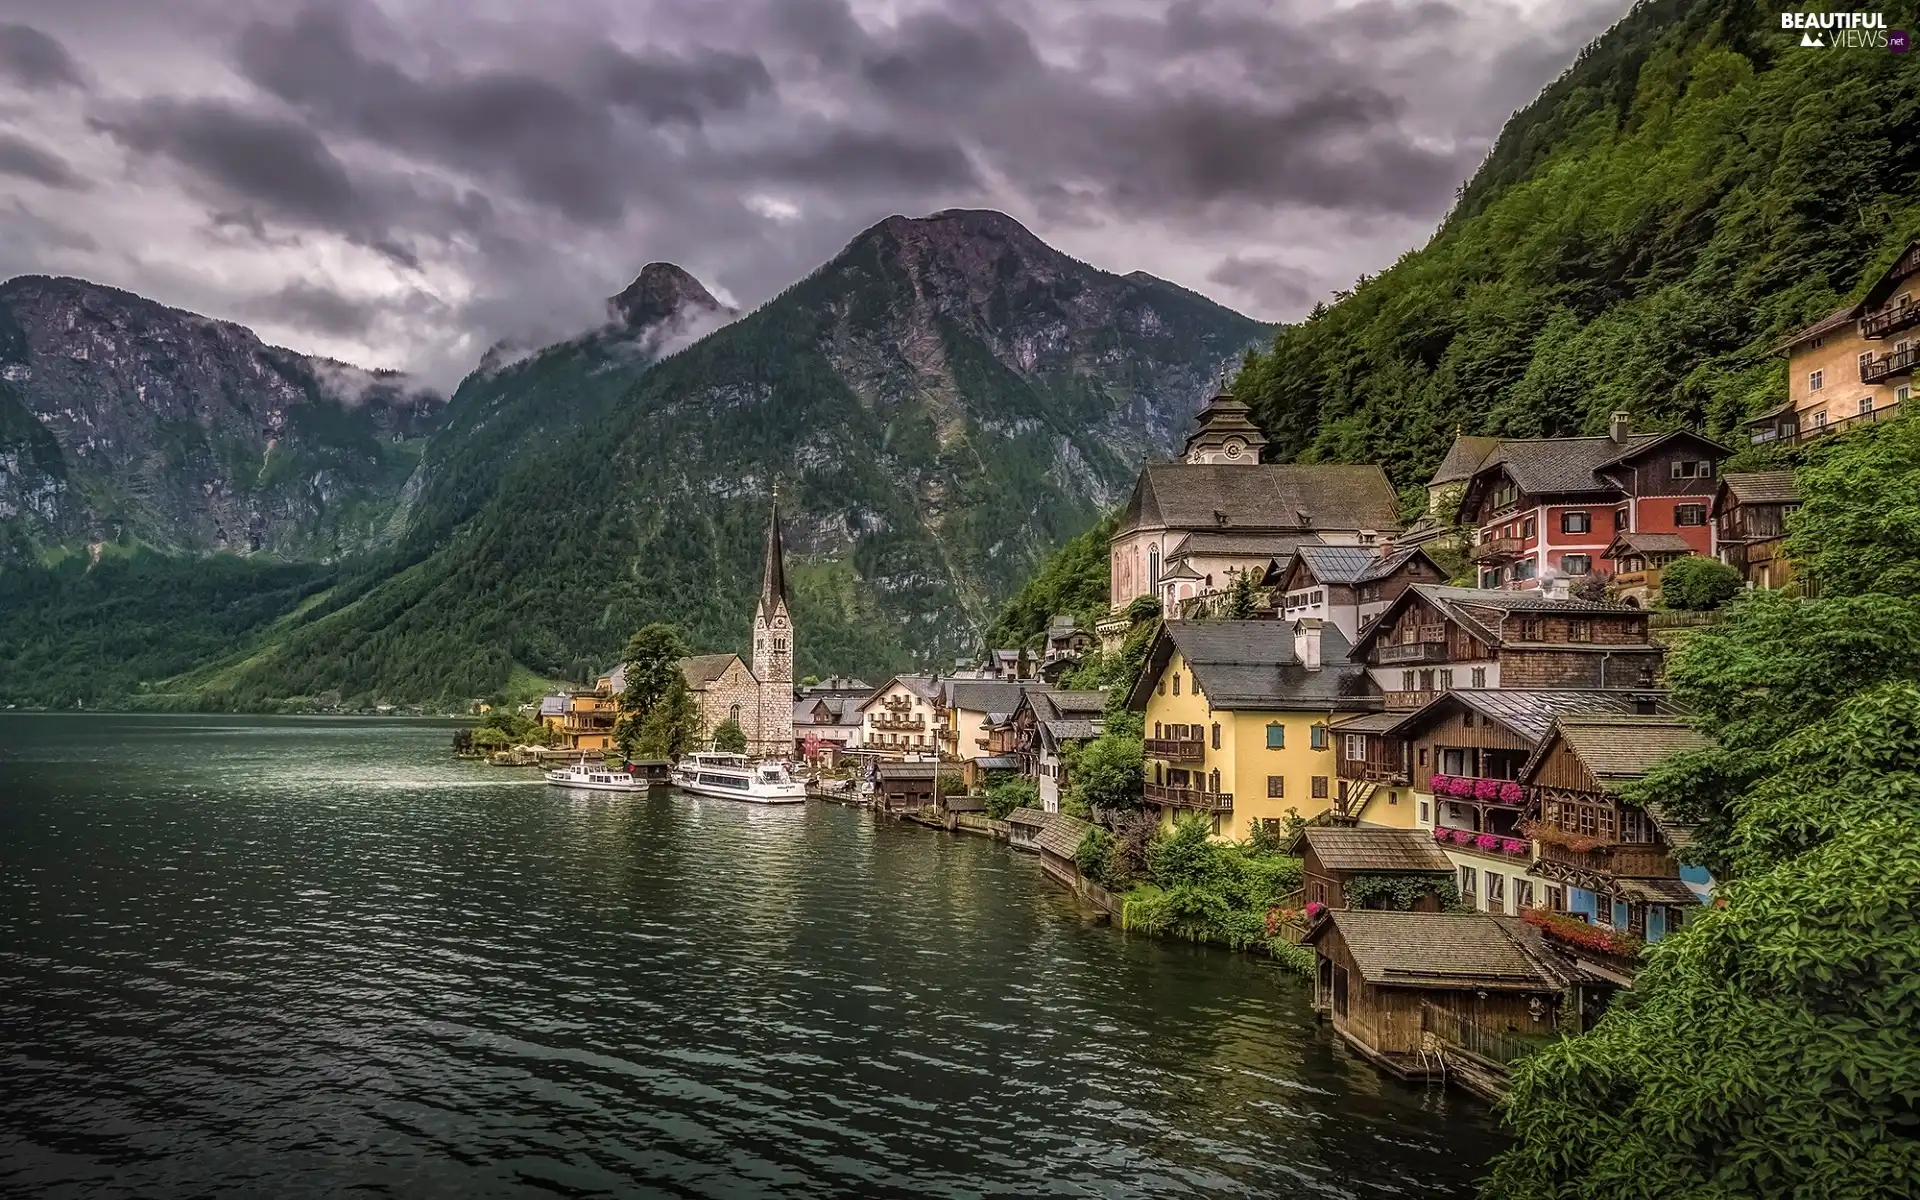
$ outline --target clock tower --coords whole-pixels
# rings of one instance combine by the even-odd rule
[[[771,510],[767,532],[762,588],[753,617],[753,673],[759,684],[759,717],[750,749],[757,757],[791,759],[795,753],[793,726],[793,661],[794,633],[785,584],[783,547],[776,500]]]
[[[1267,439],[1251,420],[1249,406],[1237,400],[1227,389],[1224,380],[1219,392],[1206,403],[1199,415],[1197,428],[1187,441],[1182,461],[1191,464],[1258,465]]]

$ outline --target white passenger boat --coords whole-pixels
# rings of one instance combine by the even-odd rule
[[[806,799],[806,785],[792,777],[784,765],[776,761],[750,762],[744,755],[702,751],[682,760],[673,773],[672,782],[677,788],[694,794],[723,797],[761,804],[803,803]]]
[[[551,785],[573,789],[630,793],[644,793],[647,789],[646,780],[624,771],[599,767],[590,767],[583,759],[567,767],[546,771],[546,780]]]

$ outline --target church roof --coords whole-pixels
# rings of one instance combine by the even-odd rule
[[[770,510],[766,539],[763,583],[759,603],[768,613],[788,600],[784,572],[784,553],[780,530],[777,501]]]
[[[1120,533],[1152,527],[1223,533],[1341,530],[1395,530],[1399,527],[1397,497],[1382,468],[1372,465],[1302,464],[1178,464],[1147,464],[1139,476],[1121,522]]]
[[[691,656],[680,660],[681,670],[690,688],[697,690],[707,687],[724,674],[732,663],[740,660],[737,654],[726,653]]]

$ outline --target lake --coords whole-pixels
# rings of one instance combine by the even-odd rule
[[[1469,1096],[1385,1078],[1313,1019],[1306,982],[1259,958],[1117,932],[1044,879],[1035,860],[984,838],[949,835],[829,803],[769,809],[660,791],[643,798],[565,793],[526,773],[451,760],[451,722],[318,718],[128,717],[0,714],[0,1191],[49,1197],[304,1196],[1465,1196],[1504,1140],[1487,1108]]]

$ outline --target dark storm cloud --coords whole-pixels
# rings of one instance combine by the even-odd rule
[[[23,87],[35,90],[85,86],[78,65],[64,46],[51,36],[31,26],[15,23],[0,24],[0,77],[8,78]]]
[[[1367,0],[1336,6],[1249,0],[572,0],[569,4],[473,6],[461,0],[330,0],[295,8],[269,0],[14,0],[27,26],[0,26],[0,82],[26,86],[27,117],[0,139],[0,173],[66,190],[61,221],[100,232],[98,255],[50,250],[29,210],[0,208],[0,274],[57,263],[132,288],[174,286],[176,296],[272,325],[277,338],[326,340],[328,352],[428,370],[448,384],[498,339],[526,344],[583,330],[646,260],[671,259],[751,307],[805,274],[877,219],[954,207],[1003,207],[1072,254],[1113,270],[1147,269],[1266,318],[1291,318],[1362,272],[1377,270],[1428,235],[1512,108],[1525,102],[1628,5],[1624,0]],[[119,168],[130,187],[98,186]],[[92,80],[85,106],[68,87]]]
[[[63,158],[30,141],[12,134],[0,132],[0,174],[7,174],[31,180],[56,189],[81,190],[89,186]]]

